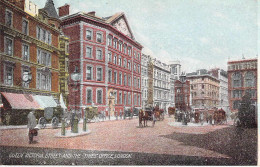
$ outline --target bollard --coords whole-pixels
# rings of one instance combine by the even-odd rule
[[[86,132],[87,130],[87,124],[86,117],[84,117],[83,122],[83,131]]]
[[[77,116],[74,120],[73,124],[73,128],[72,133],[78,133],[78,119]]]
[[[63,118],[62,120],[61,131],[61,135],[64,136],[66,135],[65,122]]]

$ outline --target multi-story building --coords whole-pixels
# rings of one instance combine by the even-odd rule
[[[244,59],[242,60],[232,61],[228,61],[228,89],[229,105],[231,112],[235,112],[238,111],[239,106],[243,96],[248,92],[251,96],[252,101],[255,103],[257,102],[257,59]]]
[[[219,87],[220,82],[219,79],[211,75],[210,75],[208,71],[204,69],[202,69],[192,73],[187,73],[187,77],[186,77],[190,82],[191,92],[192,100],[192,104],[193,108],[203,108],[210,109],[214,107],[218,107],[219,103]]]
[[[222,108],[223,110],[227,112],[228,115],[230,115],[229,105],[228,98],[228,78],[227,73],[226,71],[222,69],[217,68],[215,69],[211,69],[209,72],[210,74],[219,79],[220,82],[219,87],[219,104],[218,108]]]
[[[175,92],[175,106],[178,110],[185,111],[190,110],[190,81],[189,81],[185,79],[185,76],[184,76],[178,80],[176,80],[174,84]]]
[[[65,35],[70,36],[69,52],[70,50],[69,61],[69,74],[77,70],[81,75],[80,81],[78,82],[79,88],[75,90],[72,85],[69,89],[70,93],[68,98],[73,100],[69,101],[69,105],[70,109],[81,111],[83,114],[85,108],[93,103],[98,106],[98,111],[105,111],[111,116],[127,108],[141,107],[141,54],[142,46],[136,41],[128,23],[127,19],[124,13],[118,13],[112,16],[102,18],[95,15],[95,12],[85,13],[81,12],[69,15],[69,5],[66,5],[59,8],[60,19],[62,20],[61,27]]]
[[[142,94],[142,107],[143,109],[147,106],[148,102],[148,93],[149,87],[148,82],[149,84],[148,80],[149,82],[148,69],[149,64],[151,61],[151,57],[148,55],[142,54],[141,63],[141,78],[142,82],[141,86]]]
[[[152,60],[153,64],[153,82],[154,86],[153,93],[153,100],[154,106],[158,106],[163,109],[167,112],[168,112],[168,106],[169,108],[171,103],[170,96],[170,66],[166,64],[161,62],[160,60],[154,59]]]
[[[180,79],[181,71],[181,66],[180,61],[170,61],[169,65],[171,70],[169,71],[171,71],[170,80],[170,99],[171,101],[170,106],[173,107],[175,106],[175,85],[174,87],[175,81]]]
[[[44,8],[39,10],[37,6],[30,1],[26,0],[25,1],[1,0],[0,3],[0,89],[3,105],[3,114],[11,114],[11,122],[16,121],[18,112],[13,112],[16,110],[45,109],[38,103],[36,103],[33,97],[37,94],[37,99],[46,99],[50,102],[45,104],[45,107],[54,107],[48,105],[55,104],[54,98],[58,99],[60,86],[59,85],[59,50],[59,39],[60,33],[59,28],[60,22],[53,3],[52,0],[48,0]]]

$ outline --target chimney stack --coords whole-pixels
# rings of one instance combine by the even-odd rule
[[[70,14],[70,10],[69,12],[70,8],[70,5],[66,4],[65,5],[58,8],[59,13],[59,17],[65,16]]]

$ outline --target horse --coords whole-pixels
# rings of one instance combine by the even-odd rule
[[[143,118],[144,114],[143,110],[140,110],[139,113],[139,127],[142,127],[143,126],[142,123]]]

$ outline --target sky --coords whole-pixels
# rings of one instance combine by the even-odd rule
[[[171,61],[180,60],[182,67],[182,71],[189,72],[204,68],[208,69],[217,67],[222,69],[227,70],[227,60],[241,60],[243,54],[245,58],[256,58],[257,54],[257,37],[258,35],[257,26],[260,26],[260,22],[257,18],[257,0],[54,0],[56,9],[66,3],[70,5],[70,14],[81,11],[85,12],[96,11],[96,15],[100,17],[105,17],[110,16],[118,12],[124,12],[136,40],[144,47],[142,52],[167,63]],[[43,8],[47,0],[31,0]]]

